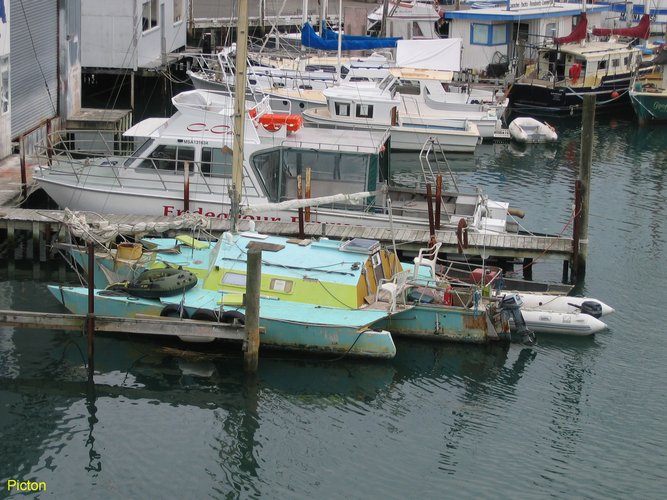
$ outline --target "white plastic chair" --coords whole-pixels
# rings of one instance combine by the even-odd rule
[[[397,273],[390,279],[381,279],[376,292],[376,301],[379,301],[380,296],[383,292],[389,295],[390,312],[394,312],[396,309],[399,297],[404,305],[405,303],[405,288],[410,275],[410,271],[402,271]]]
[[[430,268],[431,272],[431,278],[436,280],[436,266],[438,253],[442,243],[438,242],[430,248],[423,248],[419,250],[418,256],[414,258],[414,277],[417,277],[421,266],[426,266]]]

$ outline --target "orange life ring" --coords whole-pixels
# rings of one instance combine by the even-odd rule
[[[569,76],[572,81],[572,83],[576,84],[578,80],[581,73],[582,66],[578,63],[574,63],[570,68],[569,71]]]

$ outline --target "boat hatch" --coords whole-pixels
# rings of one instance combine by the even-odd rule
[[[340,250],[348,252],[365,254],[366,255],[370,255],[379,251],[380,247],[379,241],[375,240],[359,238],[353,238],[353,239],[343,243],[340,247]]]

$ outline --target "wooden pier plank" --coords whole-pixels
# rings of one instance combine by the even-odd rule
[[[463,250],[466,256],[478,256],[483,253],[489,256],[513,258],[549,258],[570,259],[573,253],[573,241],[571,237],[555,236],[538,236],[526,234],[483,234],[470,233],[469,238],[469,247]],[[0,207],[0,229],[17,230],[33,231],[33,221],[54,228],[61,226],[59,221],[63,220],[64,212],[57,210],[32,210]],[[391,243],[392,235],[388,228],[384,228],[314,223],[304,224],[304,232],[310,237],[320,237],[324,228],[326,236],[332,239],[344,239],[356,237],[381,240],[385,243]],[[395,228],[394,233],[396,243],[404,250],[415,251],[428,244],[430,237],[428,229]],[[158,216],[106,215],[100,216],[110,224],[121,224],[134,226],[140,223],[150,224],[173,221],[173,217]],[[260,233],[294,236],[298,230],[298,224],[271,221],[255,221],[255,229]],[[436,239],[442,243],[441,251],[447,253],[458,253],[458,244],[455,231],[449,230],[436,231]],[[229,229],[230,221],[221,219],[211,219],[210,233],[219,233]],[[80,212],[90,222],[102,220],[99,215],[86,212]],[[240,228],[246,230],[247,226],[245,221],[241,221]],[[168,231],[171,235],[177,231]]]
[[[144,317],[140,318],[126,318],[103,316],[95,316],[95,331],[109,333],[118,332],[147,335],[178,336],[199,337],[204,338],[213,337],[217,339],[236,340],[245,340],[245,331],[243,325],[231,325],[220,323],[157,317],[153,318]],[[27,328],[67,330],[83,330],[87,316],[64,313],[48,313],[25,311],[0,310],[0,324],[17,327]]]

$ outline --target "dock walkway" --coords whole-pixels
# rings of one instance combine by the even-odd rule
[[[441,252],[452,255],[458,254],[471,258],[483,256],[511,259],[543,259],[548,258],[569,261],[573,253],[573,240],[569,237],[550,235],[518,234],[468,234],[468,247],[460,249],[456,231],[436,231],[436,240],[442,243]],[[333,239],[344,239],[359,238],[374,239],[389,244],[395,241],[399,249],[409,252],[415,252],[428,245],[430,238],[429,231],[424,229],[394,229],[394,234],[387,228],[311,223],[304,223],[305,237],[327,237]],[[6,230],[9,240],[13,239],[15,231],[30,231],[35,238],[42,234],[56,234],[64,229],[61,223],[64,218],[64,212],[59,210],[38,210],[0,207],[0,230]],[[98,214],[82,212],[88,223],[98,222],[102,219],[113,225],[118,224],[130,228],[134,226],[162,223],[166,226],[178,219],[174,217]],[[261,233],[286,236],[295,236],[298,232],[298,224],[294,223],[254,221],[256,231]],[[230,221],[223,219],[211,219],[210,233],[219,234],[230,229]],[[248,221],[241,221],[240,229],[247,229]]]

